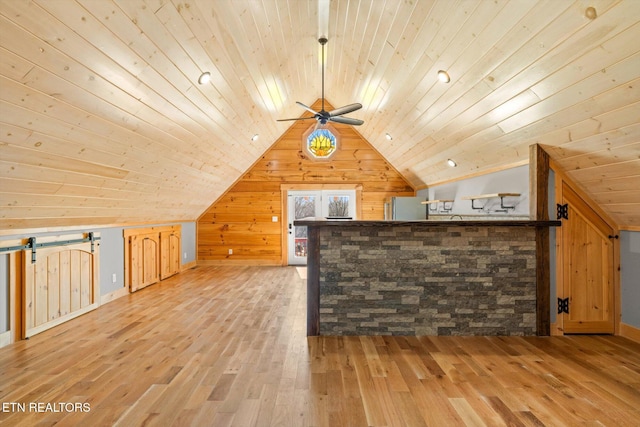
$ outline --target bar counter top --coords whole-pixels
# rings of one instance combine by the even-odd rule
[[[299,226],[317,227],[334,226],[355,226],[368,227],[375,226],[379,227],[390,226],[405,226],[446,227],[456,226],[467,227],[493,227],[497,226],[512,227],[552,227],[561,225],[561,221],[553,220],[540,221],[530,220],[446,220],[417,220],[413,221],[399,220],[363,220],[333,219],[302,219],[294,221],[294,225]]]

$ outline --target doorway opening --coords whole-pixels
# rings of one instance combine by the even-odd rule
[[[287,252],[289,265],[307,265],[307,227],[294,225],[294,221],[307,218],[350,219],[356,219],[357,205],[356,190],[328,190],[287,190]]]

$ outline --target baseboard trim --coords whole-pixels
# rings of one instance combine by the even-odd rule
[[[11,344],[11,331],[10,330],[0,334],[0,348],[4,347],[10,344]]]
[[[223,265],[232,266],[282,266],[281,260],[232,260],[228,259],[226,260],[201,260],[197,261],[197,266],[225,266]]]
[[[550,336],[563,336],[564,334],[563,330],[560,327],[558,323],[554,322],[555,323],[551,323],[550,328]]]
[[[192,261],[181,265],[181,271],[184,271],[193,268],[197,266],[197,261]]]
[[[624,323],[620,323],[620,333],[619,335],[634,341],[640,343],[640,328],[635,327]]]
[[[125,287],[124,287],[105,295],[101,296],[101,300],[100,301],[101,305],[111,302],[119,298],[120,298],[129,294],[129,289]]]

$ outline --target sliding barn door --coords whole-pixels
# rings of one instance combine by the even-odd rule
[[[614,333],[614,290],[613,286],[614,268],[614,250],[612,241],[613,229],[565,183],[562,189],[563,202],[566,214],[559,231],[562,233],[563,283],[564,294],[559,302],[559,307],[564,333]]]
[[[98,307],[99,303],[98,261],[99,257],[98,246],[91,252],[91,243],[84,243],[66,246],[56,246],[37,250],[35,263],[32,263],[31,251],[24,251],[24,273],[23,338],[31,336],[85,313]]]

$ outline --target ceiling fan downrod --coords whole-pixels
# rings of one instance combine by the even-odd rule
[[[356,126],[361,125],[365,122],[363,120],[346,117],[342,117],[344,115],[362,108],[361,103],[353,103],[327,112],[324,107],[325,103],[325,50],[325,46],[328,40],[324,35],[317,40],[322,45],[322,80],[321,84],[322,92],[321,111],[315,111],[310,107],[300,102],[296,101],[297,104],[314,115],[311,117],[302,117],[286,119],[278,119],[278,121],[287,121],[306,120],[313,119],[317,120],[320,125],[324,125],[328,122],[332,122]]]

